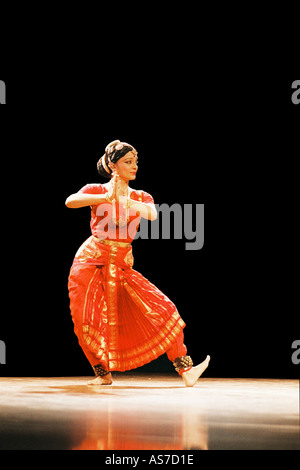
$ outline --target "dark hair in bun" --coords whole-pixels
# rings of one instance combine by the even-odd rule
[[[112,171],[109,166],[109,163],[117,163],[117,161],[131,151],[135,151],[134,147],[124,142],[120,142],[118,139],[108,144],[105,150],[105,154],[98,160],[97,167],[98,173],[102,176],[106,178],[111,178]]]

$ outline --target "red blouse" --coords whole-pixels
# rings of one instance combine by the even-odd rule
[[[105,201],[98,205],[92,205],[91,208],[91,223],[90,223],[92,235],[100,239],[104,239],[129,243],[134,239],[140,223],[141,217],[135,210],[129,209],[128,214],[128,224],[122,227],[117,226],[112,219],[113,211],[113,205]],[[88,184],[79,190],[80,193],[91,194],[106,194],[108,190],[103,184]],[[147,192],[140,190],[132,190],[130,193],[130,199],[146,203],[154,203],[153,197]],[[117,214],[126,219],[126,209],[120,204],[120,215],[118,205],[117,206]]]

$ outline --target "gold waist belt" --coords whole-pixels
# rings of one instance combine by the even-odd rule
[[[120,247],[124,248],[128,248],[132,246],[131,245],[130,243],[114,241],[112,240],[102,239],[96,238],[98,237],[93,236],[94,239],[101,243],[106,245]]]

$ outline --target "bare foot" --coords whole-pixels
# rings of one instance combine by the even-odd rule
[[[102,377],[98,376],[97,377],[93,379],[88,382],[88,385],[111,385],[112,383],[112,378],[111,373],[110,373],[105,376]]]
[[[204,361],[197,366],[188,371],[183,373],[182,376],[184,382],[187,387],[193,387],[199,378],[206,369],[208,367],[210,360],[210,356],[208,355]]]

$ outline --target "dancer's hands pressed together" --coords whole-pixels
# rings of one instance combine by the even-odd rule
[[[121,195],[121,181],[119,176],[116,170],[114,170],[113,173],[108,191],[108,196],[110,200],[110,201],[114,201],[119,202],[119,199]]]

